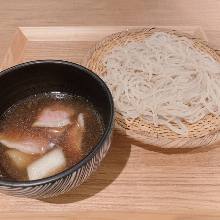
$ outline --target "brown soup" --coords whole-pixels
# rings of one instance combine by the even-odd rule
[[[77,163],[96,145],[103,133],[104,125],[101,117],[92,104],[88,101],[81,97],[69,95],[65,93],[55,92],[34,95],[22,100],[11,107],[2,115],[0,122],[0,179],[4,179],[21,181],[26,180],[33,180],[47,177],[58,173],[72,166]]]

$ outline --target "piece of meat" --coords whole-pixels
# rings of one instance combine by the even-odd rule
[[[61,148],[58,147],[47,153],[42,157],[36,160],[27,167],[27,172],[29,180],[33,180],[40,179],[51,176],[60,172],[66,167],[66,159]]]
[[[67,125],[71,124],[71,117],[74,116],[75,113],[73,109],[67,106],[60,104],[54,104],[42,110],[42,112],[38,115],[37,120],[31,125],[34,127],[41,127],[58,128],[63,127]]]
[[[47,139],[43,137],[39,136],[29,135],[31,134],[22,133],[19,131],[11,131],[9,132],[1,133],[0,136],[0,143],[9,148],[16,149],[20,151],[21,152],[29,154],[42,154],[49,150],[53,148],[55,144],[51,142]]]
[[[65,134],[63,143],[62,147],[64,150],[65,154],[68,159],[69,165],[73,165],[74,164],[80,160],[82,155],[82,142],[85,130],[84,116],[80,114],[79,115],[76,121],[66,130],[66,134]]]

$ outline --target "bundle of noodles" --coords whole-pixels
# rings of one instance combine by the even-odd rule
[[[210,114],[218,117],[220,113],[220,63],[209,54],[195,47],[193,41],[185,37],[163,32],[155,32],[147,37],[137,41],[130,39],[106,51],[97,60],[101,62],[105,70],[102,74],[102,77],[109,87],[113,95],[117,112],[121,114],[125,120],[134,121],[140,118],[148,124],[152,124],[155,128],[160,126],[164,126],[181,138],[187,138],[190,124],[197,123],[206,116]],[[91,61],[95,56],[96,51],[92,55],[88,63],[88,67],[95,71],[91,66]],[[146,144],[149,139],[146,136]],[[171,134],[171,138],[176,136]],[[169,143],[169,138],[165,143]],[[152,144],[152,141],[148,142]]]

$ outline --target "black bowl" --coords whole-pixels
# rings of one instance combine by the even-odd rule
[[[114,108],[112,96],[106,84],[95,74],[89,70],[79,65],[69,62],[57,60],[48,60],[44,61],[33,61],[17,65],[1,72],[0,79],[0,115],[13,104],[24,98],[38,93],[55,91],[64,92],[70,94],[83,96],[93,104],[104,120],[105,131],[100,140],[80,162],[72,167],[56,175],[47,178],[31,181],[24,181],[20,182],[16,181],[12,181],[0,180],[0,191],[6,194],[36,198],[43,198],[55,196],[66,192],[78,186],[83,183],[98,166],[106,154],[110,146],[111,140],[111,135],[113,126]]]

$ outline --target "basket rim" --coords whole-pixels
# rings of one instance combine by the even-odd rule
[[[90,49],[84,58],[83,63],[85,66],[98,74],[101,74],[95,71],[92,67],[91,63],[90,63],[93,56],[97,51],[102,49],[103,45],[110,43],[116,43],[117,39],[125,37],[131,34],[136,34],[136,35],[145,33],[150,35],[156,32],[163,32],[175,35],[179,37],[185,37],[191,40],[195,43],[196,47],[198,46],[200,50],[204,51],[211,55],[214,59],[220,62],[220,56],[216,53],[214,49],[210,47],[206,41],[199,38],[186,33],[181,32],[174,29],[160,28],[152,27],[150,28],[136,28],[122,31],[109,35],[105,37],[100,41],[95,44],[95,46]],[[202,139],[204,140],[210,137],[210,143],[216,142],[218,138],[217,137],[218,133],[220,133],[220,124],[217,128],[207,132],[207,134],[198,136],[190,136],[185,137],[181,135],[176,135],[176,133],[170,130],[174,134],[175,134],[173,138],[171,137],[168,138],[157,134],[154,136],[150,135],[147,131],[141,131],[141,122],[137,128],[139,129],[130,129],[122,127],[119,122],[121,118],[119,116],[120,112],[116,110],[116,116],[115,118],[116,124],[120,130],[126,133],[136,133],[136,135],[129,134],[129,136],[133,137],[137,135],[137,133],[145,133],[141,135],[144,139],[151,138],[154,140],[152,145],[157,145],[158,139],[167,143],[170,142],[175,141],[178,139],[183,141],[183,146],[190,144],[187,142],[198,142],[199,138],[203,143]],[[150,126],[151,126],[153,130],[155,126],[153,124],[144,122]],[[201,121],[206,120],[206,116],[200,120]],[[135,139],[140,139],[139,137]],[[117,46],[117,43],[114,45]],[[218,117],[220,121],[220,117]],[[128,125],[127,123],[124,124]]]

